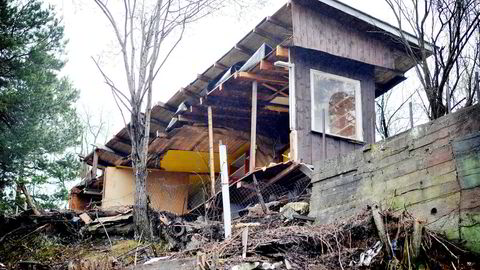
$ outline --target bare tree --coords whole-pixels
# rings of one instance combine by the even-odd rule
[[[459,89],[456,91],[450,92],[451,108],[452,111],[458,108],[471,106],[474,102],[476,94],[476,87],[475,89],[476,82],[475,73],[479,71],[480,65],[480,28],[478,28],[476,40],[471,41],[458,59],[454,66],[454,73],[449,77],[453,77],[454,79],[449,81],[450,83],[450,89]]]
[[[150,124],[152,101],[153,82],[169,57],[182,39],[186,26],[210,13],[217,6],[217,0],[166,0],[146,1],[126,0],[122,1],[121,12],[116,12],[116,7],[106,0],[95,0],[95,2],[108,20],[113,31],[121,53],[126,79],[126,86],[122,87],[115,84],[94,59],[97,66],[111,90],[116,103],[120,110],[125,109],[130,115],[130,122],[127,126],[132,145],[131,158],[135,179],[134,213],[135,233],[137,237],[151,238],[153,235],[148,216],[147,191],[147,154],[150,137]],[[125,124],[125,117],[122,113]],[[123,89],[128,89],[124,93]]]
[[[376,115],[378,116],[378,120],[376,122],[376,130],[384,140],[385,139],[398,133],[408,129],[410,125],[409,119],[410,117],[405,115],[402,111],[402,109],[409,101],[412,102],[412,98],[417,91],[415,91],[412,93],[398,105],[392,103],[391,98],[397,95],[393,90],[384,94],[376,99]]]
[[[444,91],[448,88],[449,78],[457,65],[462,54],[467,45],[472,42],[471,38],[480,24],[480,5],[478,0],[385,0],[395,15],[399,28],[413,31],[417,38],[418,46],[410,42],[406,34],[400,31],[400,41],[405,47],[407,52],[416,62],[415,70],[429,102],[428,115],[430,119],[435,119],[443,115],[448,111],[444,98]],[[433,63],[427,60],[431,48],[433,52]],[[457,88],[451,88],[451,96]],[[451,85],[456,86],[455,82]]]
[[[100,141],[105,144],[109,134],[110,122],[105,119],[105,115],[103,109],[101,109],[97,112],[93,113],[85,106],[83,106],[83,111],[81,119],[82,121],[83,131],[81,137],[80,149],[78,149],[78,154],[82,159],[91,152],[96,144]],[[87,163],[82,163],[81,175],[86,175],[89,171]]]

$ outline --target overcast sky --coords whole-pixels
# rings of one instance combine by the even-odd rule
[[[63,20],[66,36],[69,41],[66,49],[68,61],[62,73],[70,78],[76,88],[80,90],[79,112],[85,108],[94,114],[103,111],[111,126],[109,133],[114,134],[124,125],[109,89],[105,84],[101,75],[95,66],[92,57],[101,59],[101,64],[118,85],[125,85],[123,65],[119,64],[120,57],[108,22],[93,1],[67,0],[45,0],[54,5],[59,15]],[[157,78],[153,95],[153,101],[166,101],[179,89],[186,86],[194,80],[196,76],[204,71],[230,49],[262,19],[271,15],[287,2],[283,0],[269,0],[267,5],[253,8],[246,14],[239,15],[239,10],[226,10],[203,19],[188,28],[185,36],[180,45],[173,53]],[[342,0],[342,2],[387,22],[395,24],[393,14],[383,0]]]

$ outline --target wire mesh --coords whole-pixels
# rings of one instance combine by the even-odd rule
[[[270,185],[262,179],[258,179],[258,187],[262,196],[264,201],[267,205],[272,202],[280,201],[284,203],[302,200],[309,197],[311,192],[310,185],[310,178],[306,177],[303,173],[298,173],[286,179]],[[207,215],[207,218],[213,220],[223,220],[222,201],[222,193],[217,192],[221,190],[221,181],[219,176],[216,180],[216,185],[217,195],[204,207],[208,197],[205,189],[199,190],[196,194],[189,197],[189,207],[195,206],[189,209],[193,209],[192,214],[196,216],[203,216]],[[248,184],[244,184],[239,188],[234,185],[230,187],[230,194],[231,212],[232,218],[237,218],[246,214],[249,208],[259,204],[260,199],[252,182]]]

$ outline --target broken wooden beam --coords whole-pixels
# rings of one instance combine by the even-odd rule
[[[257,180],[255,174],[252,174],[254,186],[255,187],[255,191],[257,195],[259,202],[265,215],[268,214],[268,208],[266,207],[264,199],[259,187],[258,181]]]
[[[274,177],[267,181],[267,182],[262,188],[264,189],[269,186],[273,184],[289,174],[298,168],[301,165],[298,163],[292,163],[291,165],[282,171]],[[244,198],[243,201],[243,202],[247,201],[253,197],[256,196],[256,193],[254,192]]]
[[[283,78],[281,77],[264,75],[256,74],[252,72],[239,71],[241,72],[237,72],[234,74],[234,78],[240,80],[248,80],[260,82],[266,82],[283,85],[288,84],[288,79]]]
[[[231,108],[229,107],[248,109],[252,106],[251,105],[250,100],[246,99],[240,98],[233,99],[229,97],[213,96],[208,96],[208,98],[204,100],[202,105],[211,106],[216,107],[214,106],[220,107]],[[276,106],[280,107],[289,108],[289,105],[286,105],[273,103],[269,102],[271,101],[257,100],[257,104],[262,107],[267,106]]]
[[[251,132],[250,147],[249,168],[250,173],[251,171],[252,173],[255,168],[256,162],[256,139],[257,117],[257,91],[258,85],[257,81],[253,81],[252,86],[252,100],[251,109]]]
[[[289,56],[289,49],[285,47],[278,45],[275,52],[276,57],[281,58],[285,60],[288,60]]]
[[[285,97],[288,97],[288,94],[284,93],[285,90],[288,89],[288,86],[285,86],[280,89],[274,88],[276,87],[271,86],[266,83],[264,83],[261,85],[268,89],[274,92],[275,93],[268,98],[273,98],[278,95],[281,95]]]
[[[269,61],[265,60],[261,60],[259,66],[260,71],[267,71],[273,73],[283,74],[287,74],[289,73],[288,69],[283,68],[279,67],[275,67],[273,63]]]
[[[215,178],[214,159],[214,155],[213,134],[213,123],[212,110],[211,106],[208,106],[208,125],[209,145],[209,163],[211,186],[211,196],[215,196]]]

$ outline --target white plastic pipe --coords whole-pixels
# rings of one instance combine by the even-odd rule
[[[223,208],[224,222],[225,240],[231,236],[231,212],[230,208],[229,187],[228,170],[227,151],[226,146],[220,143],[219,148],[220,163],[221,175],[222,196]]]

